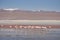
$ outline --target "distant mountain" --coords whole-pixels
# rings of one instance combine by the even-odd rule
[[[60,20],[60,12],[52,11],[42,11],[44,10],[37,11],[33,11],[25,10],[13,9],[0,9],[0,20]]]

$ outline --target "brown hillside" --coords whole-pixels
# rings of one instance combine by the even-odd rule
[[[2,11],[4,10],[0,11],[0,20],[23,20],[21,19],[26,20],[60,20],[60,12],[39,12],[35,11],[37,12],[29,11],[23,11],[19,10],[13,11]]]

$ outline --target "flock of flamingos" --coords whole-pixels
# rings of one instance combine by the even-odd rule
[[[51,28],[51,26],[46,27],[48,26],[40,26],[34,25],[36,26],[30,25],[0,25],[0,28],[11,28],[20,29],[24,28],[25,29],[30,29],[28,28],[33,29],[42,29],[40,28],[44,29]]]

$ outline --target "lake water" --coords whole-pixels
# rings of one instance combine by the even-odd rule
[[[4,29],[2,30],[2,29],[0,29],[0,40],[60,40],[60,29]],[[9,30],[8,32],[7,30]],[[3,30],[5,30],[3,31]]]

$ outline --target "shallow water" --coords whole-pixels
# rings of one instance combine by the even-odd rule
[[[5,31],[7,30],[3,31],[0,29],[0,40],[60,40],[60,29],[16,29],[9,31]],[[9,29],[8,28],[8,30],[9,30]]]

